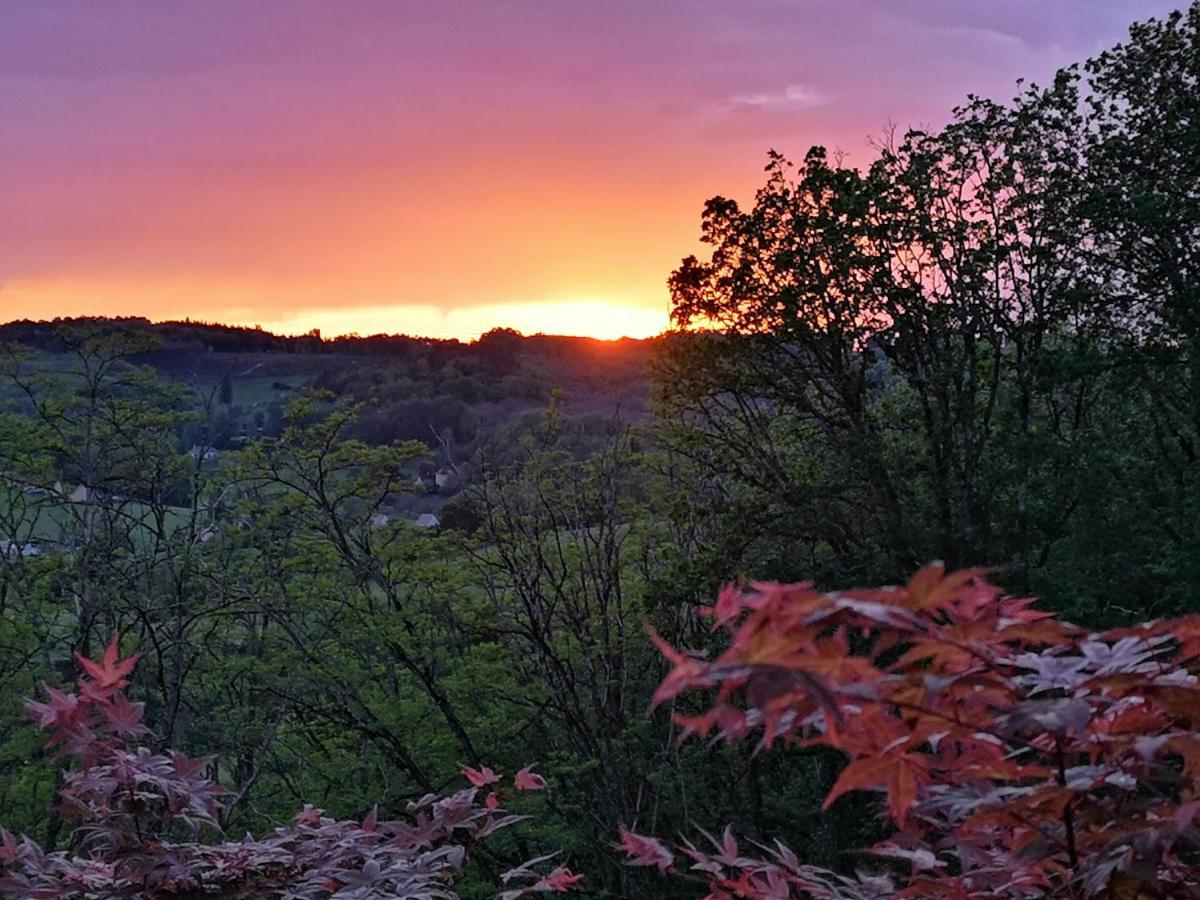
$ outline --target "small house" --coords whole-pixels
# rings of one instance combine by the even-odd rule
[[[31,558],[40,556],[42,551],[39,545],[33,542],[20,543],[15,541],[9,540],[2,545],[4,557],[9,559],[26,558]]]

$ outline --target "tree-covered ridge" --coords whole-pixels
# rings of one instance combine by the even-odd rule
[[[425,444],[429,452],[411,464],[409,474],[423,489],[398,499],[399,507],[384,513],[414,519],[423,514],[440,514],[441,507],[466,484],[477,482],[479,456],[500,454],[539,426],[542,411],[552,400],[560,407],[562,425],[581,454],[601,447],[623,421],[645,419],[650,389],[647,370],[657,342],[633,340],[609,341],[547,335],[523,336],[509,329],[496,329],[471,342],[386,335],[329,339],[282,337],[258,330],[199,323],[151,323],[143,319],[75,319],[50,322],[16,322],[0,326],[0,341],[41,362],[26,365],[19,381],[0,382],[0,403],[29,411],[30,390],[57,374],[57,390],[69,390],[94,367],[89,347],[101,338],[122,349],[122,361],[151,368],[161,379],[175,383],[190,414],[173,427],[182,446],[208,461],[254,440],[278,438],[285,426],[285,411],[292,400],[309,388],[329,393],[333,399],[360,406],[350,433],[370,445],[412,440]]]

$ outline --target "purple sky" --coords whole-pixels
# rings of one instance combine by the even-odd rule
[[[0,319],[101,313],[215,319],[287,330],[388,331],[468,337],[494,325],[604,335],[652,333],[665,325],[665,278],[681,256],[694,251],[701,203],[715,192],[747,198],[758,183],[768,147],[798,157],[814,142],[842,148],[853,162],[869,159],[867,141],[888,123],[937,125],[970,92],[1006,99],[1018,77],[1045,81],[1056,68],[1120,40],[1131,20],[1164,14],[1178,3],[1101,0],[846,0],[842,2],[599,0],[383,2],[289,0],[98,2],[6,0],[0,17]]]

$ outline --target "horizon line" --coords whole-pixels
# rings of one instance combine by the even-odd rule
[[[656,340],[674,331],[668,328],[656,334],[639,337],[628,335],[616,337],[601,337],[590,335],[538,331],[529,333],[513,326],[497,325],[472,337],[462,336],[439,337],[405,332],[375,332],[367,334],[355,331],[326,334],[319,327],[304,331],[288,332],[273,330],[261,324],[248,324],[186,318],[154,319],[144,315],[100,316],[76,316],[57,316],[48,319],[16,318],[0,322],[0,329],[16,325],[44,326],[65,325],[76,323],[112,323],[135,322],[152,326],[186,325],[260,333],[275,338],[286,340],[313,338],[327,344],[339,340],[367,340],[379,338],[396,338],[420,341],[453,342],[473,345],[489,334],[497,332],[513,333],[521,338],[563,338],[611,344],[626,341],[640,342]]]

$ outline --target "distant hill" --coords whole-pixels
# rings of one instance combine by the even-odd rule
[[[535,360],[584,375],[643,367],[662,338],[605,340],[586,337],[539,334],[526,336],[507,328],[496,328],[472,342],[395,334],[356,335],[324,338],[316,331],[297,336],[279,335],[263,329],[186,320],[155,323],[141,317],[82,317],[35,321],[17,320],[0,325],[0,341],[13,341],[52,353],[64,348],[58,334],[63,327],[150,333],[162,340],[162,351],[147,356],[147,362],[159,369],[181,371],[206,366],[203,356],[209,353],[238,354],[285,354],[315,356],[363,356],[425,361],[434,368],[451,360],[470,359],[502,375]],[[311,369],[321,370],[321,363],[313,361]]]
[[[520,334],[510,329],[496,329],[471,342],[393,335],[323,338],[317,333],[286,337],[260,329],[190,321],[153,323],[143,318],[79,318],[37,322],[25,320],[0,325],[0,341],[17,342],[50,354],[65,352],[62,328],[150,333],[160,339],[158,348],[137,358],[168,378],[188,383],[209,410],[207,433],[180,435],[185,447],[197,442],[227,448],[254,437],[276,434],[282,426],[282,410],[293,393],[310,386],[365,405],[355,436],[372,443],[414,439],[426,442],[434,453],[457,463],[476,457],[480,451],[513,446],[542,423],[544,411],[556,396],[564,427],[577,435],[581,453],[618,427],[645,416],[650,391],[649,364],[664,338],[605,341],[583,337]]]

